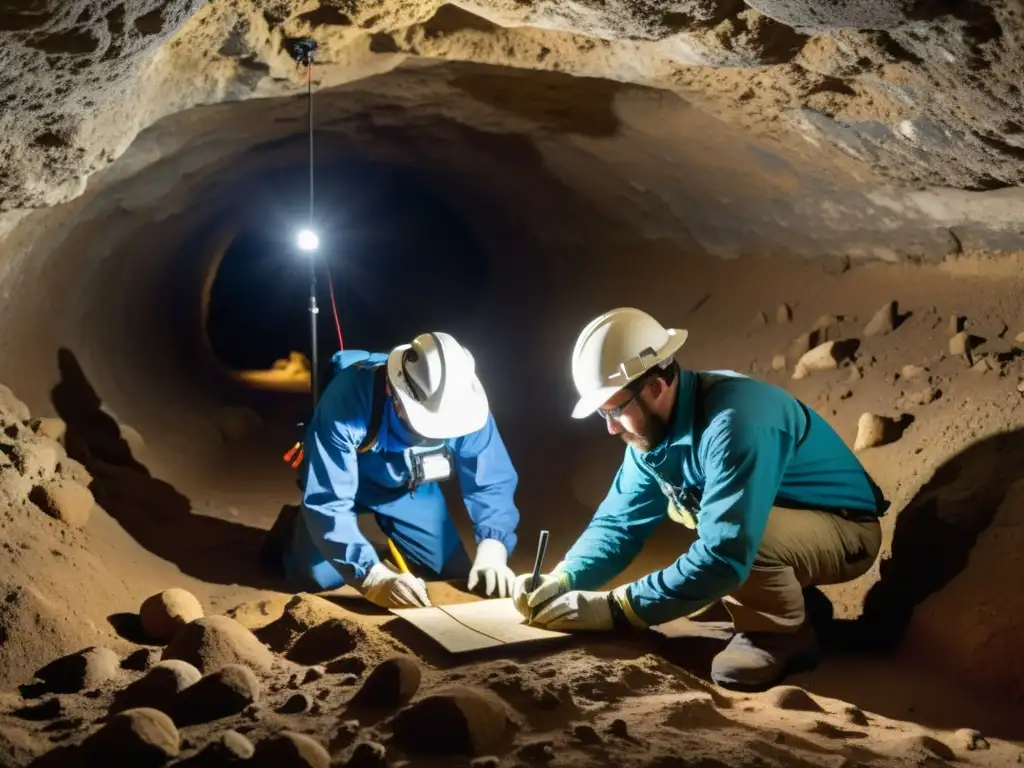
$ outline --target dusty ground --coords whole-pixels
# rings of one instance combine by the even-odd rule
[[[291,757],[279,731],[310,735],[337,765],[455,765],[490,756],[476,765],[891,765],[1008,765],[1024,759],[1020,599],[1022,515],[1020,424],[1024,423],[1021,292],[1024,268],[1017,260],[970,259],[934,266],[867,266],[832,275],[809,263],[761,262],[734,263],[692,262],[692,279],[648,293],[651,312],[669,314],[692,333],[681,359],[692,368],[735,368],[786,387],[824,414],[852,446],[861,414],[869,412],[900,421],[895,441],[859,454],[895,505],[887,521],[882,566],[853,584],[828,589],[838,621],[823,627],[833,654],[820,669],[761,695],[730,695],[704,683],[710,658],[729,635],[714,614],[672,638],[586,638],[512,657],[456,659],[351,595],[291,597],[254,568],[261,527],[268,527],[277,505],[292,499],[276,442],[263,439],[256,426],[238,433],[234,466],[215,469],[249,478],[246,493],[218,491],[198,477],[170,485],[145,468],[147,426],[119,427],[94,399],[58,392],[68,426],[33,422],[12,396],[4,399],[5,560],[0,564],[0,637],[0,765],[24,765],[49,750],[40,764],[107,764],[115,745],[136,744],[138,766],[170,759],[189,765],[227,765],[218,749],[244,754],[256,744],[255,765],[328,765],[325,754],[306,744],[306,763]],[[562,550],[585,520],[575,513],[538,518],[543,499],[574,498],[589,511],[604,492],[619,449],[595,427],[564,460],[571,481],[556,488],[549,461],[536,461],[509,439],[522,478],[523,542],[543,526],[553,531],[552,552]],[[137,615],[144,599],[174,586],[191,591],[207,616],[231,615],[261,641],[222,621],[196,641],[197,624],[186,627],[168,647],[146,635]],[[854,358],[839,368],[793,381],[792,341],[819,324],[832,339],[860,339]],[[392,684],[385,706],[373,708],[352,701],[376,664],[395,653],[412,658],[423,676],[411,704],[412,682]],[[99,506],[61,518],[33,488],[88,484]],[[685,539],[666,529],[627,572],[632,578],[677,554]],[[151,673],[167,679],[123,692],[161,657],[183,659],[202,669]],[[870,338],[862,332],[873,314],[889,300],[898,301],[898,326]],[[976,338],[970,361],[950,353],[951,315]],[[105,721],[109,711],[141,704],[169,711],[178,727],[150,712]],[[433,585],[434,601],[473,599],[453,585]],[[75,657],[49,668],[56,658],[98,646],[111,650]],[[472,697],[467,710],[428,697]],[[788,303],[793,320],[777,323],[777,306]],[[524,544],[514,561],[523,570],[532,554]],[[441,748],[465,750],[460,757],[431,754]],[[771,370],[777,354],[786,355],[785,370]],[[128,726],[148,735],[144,750]]]

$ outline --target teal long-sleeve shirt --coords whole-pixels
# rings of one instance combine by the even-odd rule
[[[748,576],[772,507],[858,511],[881,516],[886,506],[882,494],[848,446],[822,418],[779,387],[728,371],[699,373],[701,394],[697,400],[698,373],[682,370],[669,435],[646,454],[629,445],[610,490],[585,531],[567,553],[561,566],[576,590],[598,589],[619,574],[633,561],[654,529],[668,516],[668,500],[696,516],[697,541],[671,565],[627,585],[627,597],[637,616],[651,626],[692,614],[740,586]]]

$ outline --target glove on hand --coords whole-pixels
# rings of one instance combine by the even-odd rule
[[[484,594],[488,597],[496,596],[504,598],[512,594],[513,582],[516,576],[507,566],[508,553],[504,545],[495,539],[484,539],[478,544],[476,556],[468,580],[468,588],[471,592],[482,579],[484,584]]]
[[[539,583],[534,589],[532,573],[516,577],[512,590],[512,597],[517,609],[525,618],[529,619],[534,608],[570,590],[571,586],[568,576],[556,569],[550,573],[541,575]]]
[[[532,623],[554,631],[597,631],[613,629],[613,620],[608,591],[580,591],[574,590],[561,595],[537,613]]]
[[[409,573],[396,573],[382,563],[377,563],[370,570],[358,589],[363,596],[374,604],[384,608],[430,607],[430,603],[425,582]]]

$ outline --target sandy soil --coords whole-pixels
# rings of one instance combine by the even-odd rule
[[[694,264],[696,279],[652,291],[651,312],[673,301],[676,320],[692,331],[682,362],[695,368],[734,368],[786,387],[821,412],[852,446],[862,413],[892,418],[891,443],[862,451],[861,458],[895,504],[885,523],[883,562],[858,582],[827,590],[837,619],[822,626],[832,654],[823,666],[763,695],[731,695],[705,683],[710,658],[728,638],[728,627],[713,613],[672,633],[581,638],[503,657],[451,658],[395,619],[343,591],[327,598],[289,595],[255,566],[262,533],[295,490],[267,425],[240,436],[231,464],[210,468],[210,477],[173,478],[173,467],[145,465],[145,424],[128,433],[93,400],[62,404],[67,424],[34,421],[12,393],[2,397],[3,559],[0,570],[0,765],[85,765],[130,758],[131,764],[222,765],[253,752],[252,765],[582,765],[707,766],[1010,765],[1024,760],[1024,674],[1019,653],[1022,578],[1021,446],[1024,308],[1019,304],[1024,272],[1018,261],[975,259],[935,266],[877,265],[829,275],[816,265],[776,261],[735,263]],[[559,470],[570,474],[569,488],[546,491],[553,500],[569,494],[590,505],[604,493],[619,448],[595,431]],[[554,481],[549,457],[527,455],[510,429],[509,445],[523,478],[524,543],[543,525],[552,529],[552,554],[569,543],[584,519],[527,517],[541,488]],[[830,340],[860,340],[852,361],[794,381],[794,340],[816,328]],[[196,596],[206,619],[179,607],[179,626],[158,642],[150,633],[154,618],[138,617],[143,600],[175,586]],[[686,545],[678,530],[656,537],[623,579],[657,567]],[[874,314],[892,299],[898,302],[895,328],[871,337],[863,332]],[[950,353],[950,339],[962,328],[975,338],[969,359]],[[454,584],[431,585],[435,602],[471,599]],[[97,506],[52,491],[88,485]],[[525,543],[513,562],[521,570],[533,554]],[[413,660],[371,672],[393,654]],[[793,317],[779,324],[776,308],[785,301]]]

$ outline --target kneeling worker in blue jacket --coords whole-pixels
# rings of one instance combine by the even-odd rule
[[[598,412],[611,434],[620,436],[627,445],[622,465],[591,522],[560,563],[534,586],[531,574],[518,577],[512,594],[523,615],[538,607],[533,623],[560,630],[604,630],[655,625],[698,614],[720,598],[732,617],[736,633],[712,664],[712,680],[726,688],[755,691],[773,686],[790,673],[817,664],[818,642],[805,610],[804,589],[817,585],[843,583],[865,574],[875,562],[881,543],[880,519],[889,505],[851,450],[820,416],[778,387],[728,371],[696,372],[681,370],[673,357],[686,340],[686,330],[668,330],[641,310],[620,307],[597,318],[584,329],[574,349],[571,367],[580,398],[573,415],[579,419]],[[697,531],[696,541],[672,565],[609,591],[597,591],[634,561],[646,540],[666,517]]]
[[[337,372],[323,393],[306,432],[301,470],[302,505],[291,521],[278,521],[276,538],[283,539],[283,566],[293,588],[315,592],[350,584],[369,600],[382,607],[429,606],[425,582],[416,573],[440,579],[468,577],[470,590],[481,584],[487,596],[510,596],[514,576],[506,561],[515,546],[519,514],[513,499],[518,479],[494,421],[471,354],[447,333],[426,333],[386,354],[347,350],[335,356]],[[475,560],[471,563],[449,514],[438,482],[456,475],[477,541]],[[356,515],[371,512],[412,572],[398,572],[388,567],[360,531]]]

